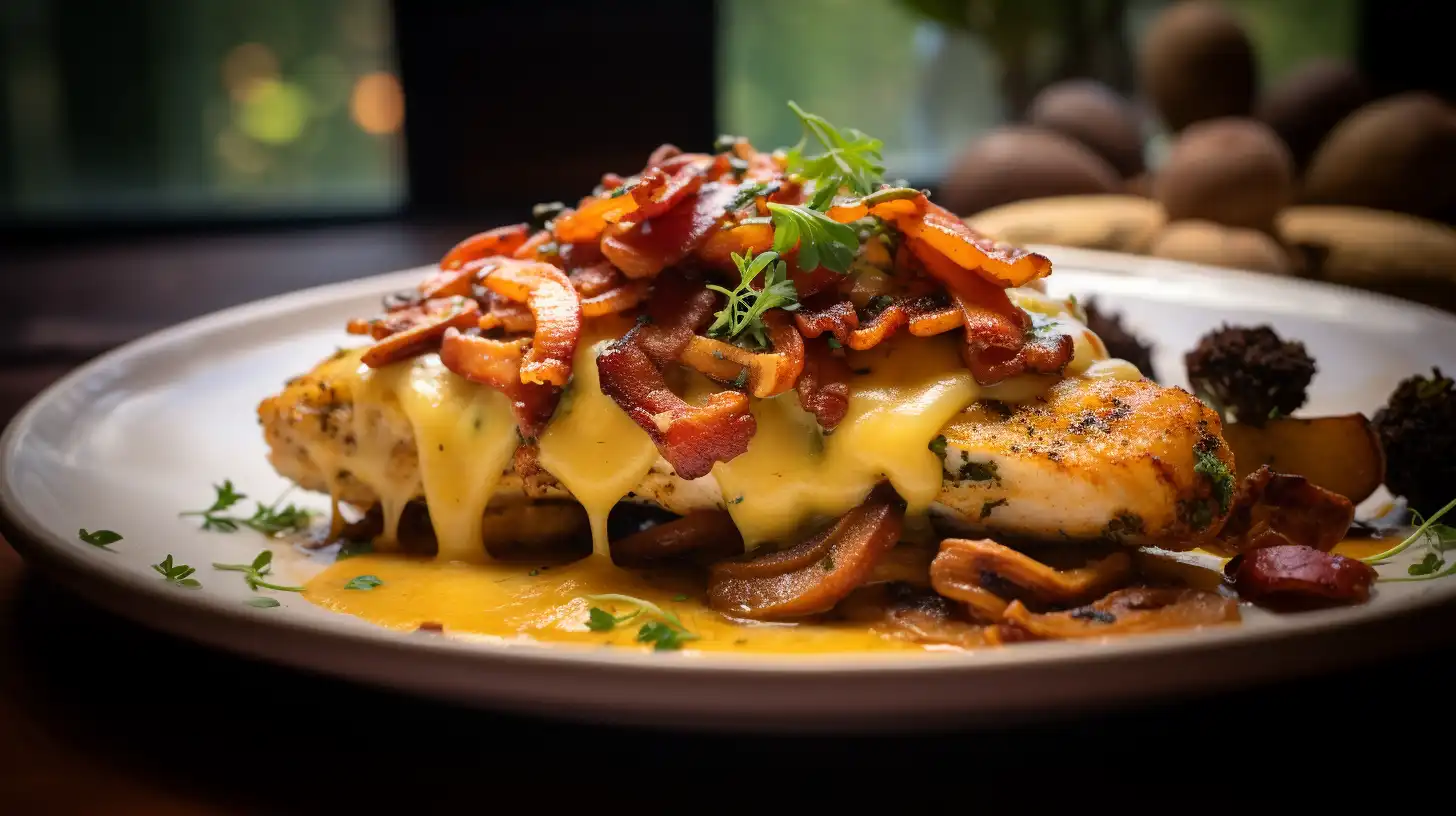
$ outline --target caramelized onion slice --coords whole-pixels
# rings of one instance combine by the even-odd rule
[[[1004,613],[1004,621],[1037,637],[1049,639],[1096,638],[1238,623],[1241,618],[1236,600],[1213,592],[1193,589],[1129,588],[1116,591],[1091,604],[1063,612],[1034,614],[1018,601],[1011,604]]]
[[[687,555],[721,558],[731,557],[742,553],[744,548],[743,537],[728,512],[721,510],[693,511],[680,518],[658,524],[611,543],[611,552],[614,563],[627,567],[643,566]]]
[[[1046,605],[1067,605],[1087,602],[1127,583],[1134,577],[1133,563],[1129,553],[1119,550],[1078,568],[1059,570],[991,540],[945,539],[941,544],[939,552],[931,565],[931,583],[938,591],[943,584],[949,589],[964,587],[978,587],[997,594],[1012,594],[1016,597]]]
[[[1266,547],[1236,555],[1225,566],[1225,575],[1231,578],[1240,597],[1264,605],[1295,608],[1340,604],[1360,604],[1368,600],[1371,588],[1378,575],[1374,568],[1357,559],[1322,551],[1310,546],[1292,544]]]
[[[440,271],[447,272],[459,269],[470,262],[489,257],[513,254],[530,237],[531,233],[529,224],[520,223],[493,229],[470,236],[456,244],[441,260]],[[468,290],[457,294],[469,295]]]
[[[831,208],[827,216],[843,223],[851,222],[872,214],[891,222],[911,241],[910,248],[923,262],[945,260],[959,270],[959,277],[976,276],[1000,288],[1019,287],[1050,274],[1052,266],[1050,260],[1042,255],[1000,243],[976,232],[952,212],[931,201],[918,191],[887,188],[855,201],[847,201]]]
[[[450,329],[461,329],[474,326],[480,318],[479,305],[473,300],[465,298],[450,298],[441,300],[427,301],[419,306],[387,316],[380,324],[387,324],[392,320],[419,309],[415,324],[411,327],[390,334],[362,353],[361,362],[372,368],[377,368],[427,352],[433,348]]]
[[[867,624],[876,630],[917,643],[973,648],[989,645],[988,628],[956,617],[955,603],[927,589],[903,583],[888,583],[862,587],[845,599],[834,611],[849,620]]]
[[[650,281],[631,281],[618,287],[584,299],[580,301],[583,317],[590,318],[619,313],[637,306],[647,298],[650,292]]]
[[[849,379],[852,372],[844,357],[834,353],[825,340],[806,341],[803,369],[796,383],[797,393],[801,407],[814,415],[819,425],[826,429],[832,429],[842,421],[847,412],[850,396]]]
[[[531,349],[525,356],[520,372],[521,382],[564,386],[569,378],[574,354],[581,333],[582,307],[576,291],[565,274],[551,265],[536,262],[502,261],[484,272],[483,285],[489,290],[516,302],[526,304],[535,319],[535,334]]]
[[[1302,476],[1274,473],[1265,465],[1246,476],[1240,486],[1227,519],[1213,547],[1229,554],[1267,547],[1296,544],[1327,552],[1344,539],[1354,519],[1355,507],[1348,498],[1315,485]]]
[[[529,439],[539,436],[554,412],[562,390],[554,386],[522,382],[520,372],[528,347],[528,340],[503,341],[463,334],[453,329],[445,333],[440,350],[441,363],[450,371],[468,380],[500,391],[511,400],[513,413],[522,436]]]
[[[863,503],[845,515],[830,529],[790,549],[749,560],[727,560],[714,565],[710,575],[708,595],[712,607],[727,614],[752,619],[769,620],[799,617],[827,611],[865,581],[878,561],[899,541],[906,504],[888,483],[880,483]]]
[[[732,344],[697,335],[693,336],[681,356],[681,362],[722,383],[734,383],[747,371],[747,388],[752,395],[759,398],[773,397],[794,388],[804,367],[804,342],[787,314],[781,310],[770,310],[763,318],[775,350],[771,352],[754,352]]]

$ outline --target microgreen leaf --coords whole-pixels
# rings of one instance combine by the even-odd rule
[[[824,210],[843,189],[852,195],[867,195],[883,182],[884,165],[881,153],[884,143],[853,128],[838,128],[820,116],[805,111],[791,100],[789,106],[799,118],[806,132],[805,137],[787,153],[788,170],[803,179],[814,183],[815,194],[811,206],[819,210]],[[807,155],[805,150],[811,137],[825,151],[817,155]]]
[[[245,602],[248,606],[258,608],[272,608],[280,606],[280,602],[274,598],[268,597],[259,597],[250,599]]]
[[[740,284],[732,291],[721,286],[710,284],[708,288],[725,295],[727,300],[723,309],[717,312],[715,322],[709,326],[709,335],[733,339],[744,337],[762,348],[769,345],[762,317],[771,308],[781,308],[791,311],[798,308],[797,291],[792,282],[787,280],[786,266],[775,251],[765,252],[755,257],[750,250],[747,256],[731,254],[740,275]],[[765,275],[763,288],[757,290],[751,285],[761,274]]]
[[[379,586],[383,585],[384,581],[376,576],[372,575],[360,575],[347,582],[344,587],[347,590],[371,590]]]
[[[186,588],[200,588],[201,584],[198,580],[190,577],[195,573],[196,569],[188,565],[175,563],[173,555],[169,554],[159,563],[151,567],[169,583]]]
[[[679,649],[684,641],[698,638],[687,630],[676,615],[647,600],[619,594],[588,595],[589,600],[607,603],[624,603],[638,606],[637,611],[616,617],[607,610],[595,606],[590,609],[587,625],[592,631],[610,631],[621,623],[641,615],[657,619],[645,622],[638,632],[637,642],[652,643],[656,650]]]
[[[261,588],[282,591],[302,592],[306,589],[301,586],[278,585],[264,580],[263,576],[267,574],[271,565],[272,553],[269,549],[261,553],[249,564],[225,564],[214,562],[212,568],[223,571],[236,571],[244,573],[244,578],[250,589],[256,591]]]
[[[202,517],[202,530],[231,533],[244,526],[266,535],[273,536],[290,531],[300,531],[306,529],[311,521],[312,515],[309,511],[291,504],[280,507],[283,496],[270,505],[257,503],[253,514],[247,518],[222,514],[248,496],[236,491],[231,480],[225,480],[222,484],[214,485],[215,497],[213,504],[205,510],[189,511],[178,514],[183,517]]]

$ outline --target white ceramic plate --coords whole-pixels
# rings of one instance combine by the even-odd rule
[[[55,384],[23,411],[4,432],[0,495],[11,539],[30,561],[99,605],[142,623],[222,648],[294,666],[465,702],[567,717],[677,726],[752,728],[910,728],[1016,716],[1232,686],[1374,658],[1422,642],[1416,613],[1456,597],[1456,580],[1381,584],[1371,603],[1360,607],[1278,617],[1253,613],[1237,628],[1087,642],[1038,643],[966,653],[886,653],[794,657],[564,649],[467,641],[378,629],[282,592],[279,608],[256,609],[240,574],[211,571],[210,562],[248,562],[269,543],[255,533],[207,534],[177,512],[209,504],[211,483],[227,478],[255,497],[270,499],[288,487],[268,466],[254,411],[257,401],[346,341],[345,320],[374,311],[382,294],[417,284],[420,269],[275,297],[189,322],[111,352]],[[1305,341],[1320,365],[1306,414],[1374,411],[1400,379],[1435,365],[1456,371],[1456,319],[1436,311],[1351,290],[1107,253],[1043,247],[1056,263],[1052,292],[1097,296],[1160,347],[1155,363],[1165,380],[1181,385],[1181,353],[1221,321],[1270,322],[1285,335]],[[150,567],[168,553],[198,568],[203,588],[190,591],[166,584]],[[276,581],[301,582],[324,565],[276,543]],[[126,539],[106,552],[77,540],[82,527],[117,529]]]

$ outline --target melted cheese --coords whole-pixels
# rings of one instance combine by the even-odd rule
[[[602,345],[626,332],[631,323],[620,320],[592,322],[591,333],[583,336],[575,356],[571,384],[546,431],[540,437],[539,463],[565,486],[587,511],[590,520],[595,555],[610,557],[606,528],[607,517],[614,505],[640,484],[660,455],[652,441],[600,387],[596,359]]]
[[[949,336],[888,343],[850,356],[851,365],[857,372],[846,417],[832,433],[824,434],[811,415],[800,409],[794,392],[754,403],[753,410],[759,426],[745,454],[713,469],[729,510],[750,548],[769,541],[788,541],[809,522],[841,515],[860,503],[878,480],[887,478],[906,501],[912,514],[926,511],[942,487],[941,462],[927,446],[949,420],[978,397],[973,377],[959,363],[957,346]]]
[[[798,625],[737,623],[717,614],[703,603],[701,576],[663,571],[648,573],[616,569],[607,559],[587,558],[566,565],[543,567],[502,562],[467,564],[392,555],[363,555],[336,562],[309,581],[303,597],[319,606],[395,630],[412,631],[427,623],[442,625],[447,633],[522,643],[543,642],[558,647],[648,649],[635,638],[643,620],[635,620],[603,633],[589,630],[586,624],[591,606],[598,605],[618,615],[634,612],[633,606],[590,601],[586,595],[618,593],[648,600],[677,615],[687,630],[699,638],[685,643],[685,650],[788,653],[847,652],[870,650],[932,650],[865,623]],[[369,591],[344,589],[350,579],[365,574],[379,577],[383,584]]]

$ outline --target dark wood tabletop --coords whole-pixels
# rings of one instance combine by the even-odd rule
[[[1369,750],[1390,766],[1405,768],[1411,729],[1439,733],[1456,725],[1442,698],[1456,677],[1450,614],[1429,617],[1429,647],[1406,656],[1337,672],[1214,695],[1077,713],[1030,724],[928,735],[743,736],[676,733],[557,722],[467,709],[247,660],[154,632],[108,614],[53,584],[0,540],[0,813],[276,813],[431,809],[432,805],[487,807],[505,782],[560,797],[551,780],[580,781],[605,770],[629,769],[592,794],[635,794],[649,800],[668,783],[688,781],[731,795],[764,779],[799,787],[863,785],[862,778],[833,775],[861,765],[880,779],[924,779],[927,767],[954,765],[957,789],[983,790],[1000,780],[1057,780],[1134,773],[1145,788],[1170,775],[1271,773],[1293,761],[1348,767]],[[56,376],[99,350],[168,323],[279,291],[429,262],[460,232],[375,226],[278,237],[257,236],[33,255],[0,277],[4,322],[3,418]]]

